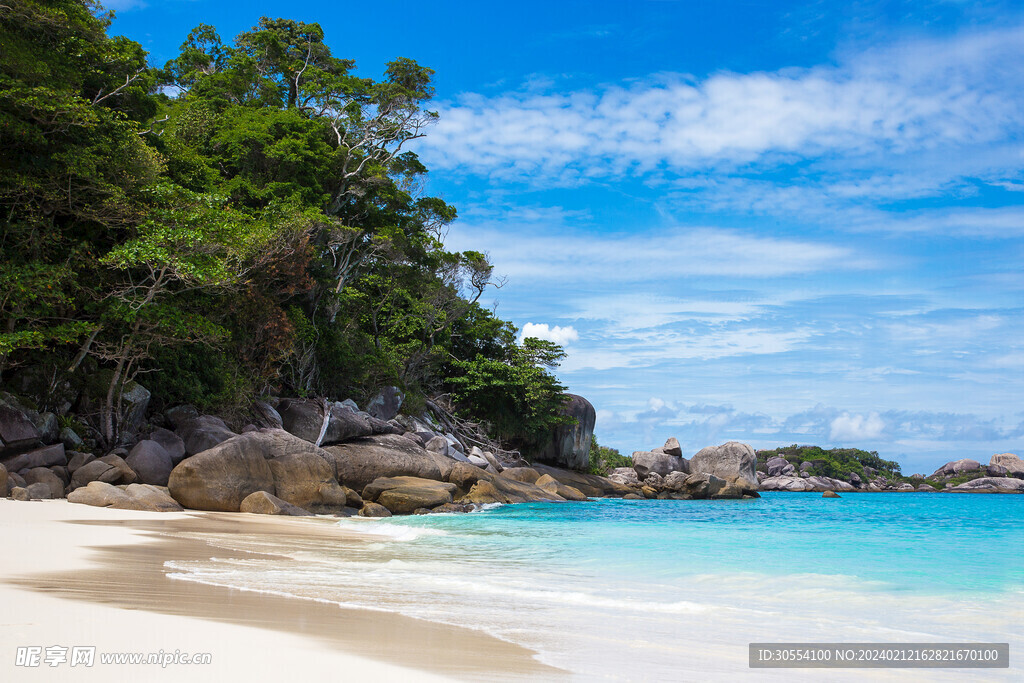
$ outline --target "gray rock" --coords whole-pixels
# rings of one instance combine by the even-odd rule
[[[0,497],[4,497],[8,495],[8,473],[5,467],[0,463]]]
[[[85,486],[94,481],[99,481],[104,483],[113,484],[121,479],[122,475],[120,470],[105,462],[95,459],[78,467],[72,474],[69,489],[73,491]]]
[[[578,490],[587,497],[621,497],[634,491],[628,487],[604,477],[597,475],[556,468],[540,464],[535,464],[533,469],[542,475],[548,474],[561,483],[572,487]]]
[[[70,451],[66,454],[70,457],[67,466],[69,473],[72,474],[78,469],[84,465],[95,460],[95,456],[90,453],[86,453]]]
[[[996,465],[990,464],[985,468],[987,476],[992,477],[1003,477],[1008,476],[1008,470],[1006,466],[995,464]]]
[[[49,483],[43,482],[37,482],[35,483],[30,483],[25,489],[29,500],[45,500],[60,497],[60,495],[55,496]]]
[[[173,464],[176,465],[187,456],[185,445],[183,439],[173,432],[163,428],[154,428],[149,435],[149,440],[154,441],[159,444],[170,457]]]
[[[32,422],[22,411],[6,402],[0,402],[0,453],[10,454],[29,448],[40,442],[41,436],[37,428]]]
[[[48,490],[47,494],[44,498],[62,498],[64,495],[65,485],[62,479],[49,469],[42,467],[27,470],[23,475],[25,481],[30,492],[33,492],[33,485],[40,484],[47,486]],[[43,496],[33,495],[34,498],[43,498]]]
[[[93,481],[86,486],[79,488],[68,494],[68,501],[73,503],[120,509],[165,512],[183,511],[182,507],[169,496],[162,488],[150,485],[132,484],[123,489],[100,481]]]
[[[682,450],[678,440],[674,437],[669,437],[662,448],[663,453],[671,456],[682,457]]]
[[[661,453],[639,451],[632,453],[633,467],[639,479],[644,479],[650,474],[657,474],[664,477],[673,472],[682,472],[687,473],[691,471],[688,463],[684,458]]]
[[[153,440],[143,440],[134,446],[125,461],[137,475],[139,483],[161,486],[167,486],[169,476],[174,466],[172,458],[160,444]]]
[[[105,463],[118,470],[119,479],[111,483],[128,484],[135,483],[138,479],[137,475],[126,462],[123,458],[118,455],[111,454],[98,458],[97,460]]]
[[[359,413],[360,411],[358,404],[350,398],[340,401],[339,405],[353,413]]]
[[[974,459],[964,459],[947,462],[934,473],[933,476],[952,475],[977,471],[981,469],[980,463]]]
[[[57,443],[28,451],[19,455],[5,458],[2,463],[10,473],[39,467],[49,467],[57,465],[67,465],[67,458],[63,443]]]
[[[928,484],[923,483],[918,486],[917,490],[921,492],[933,492],[937,490],[936,488]]]
[[[240,503],[240,512],[255,514],[282,515],[289,516],[312,516],[312,513],[285,501],[263,490],[252,493]]]
[[[544,474],[533,484],[549,493],[568,501],[582,502],[588,500],[586,496],[576,488],[560,482],[548,474]]]
[[[727,481],[712,474],[705,472],[697,472],[687,476],[684,482],[684,486],[687,493],[695,498],[705,499],[714,497],[721,492],[723,488],[727,485]],[[666,481],[673,477],[681,475],[672,474]]]
[[[183,511],[183,508],[169,494],[166,488],[147,484],[129,484],[124,490],[130,501],[131,509],[165,512]]]
[[[799,477],[790,476],[768,477],[761,482],[760,487],[761,491],[811,491],[814,487],[807,479]]]
[[[950,489],[955,492],[991,492],[1024,493],[1024,480],[1006,477],[983,477],[963,483]]]
[[[769,477],[774,477],[785,476],[784,470],[788,467],[792,469],[792,465],[784,458],[776,456],[768,460],[766,464],[766,470]]]
[[[412,442],[421,448],[425,448],[426,443],[420,436],[413,432],[406,432],[401,434],[402,437]]]
[[[576,424],[561,425],[554,430],[550,440],[534,457],[535,461],[579,471],[586,470],[589,464],[589,451],[596,419],[596,410],[585,398],[572,394],[567,394],[568,401],[560,412],[576,420]]]
[[[270,428],[283,429],[283,422],[282,417],[278,411],[269,403],[261,400],[254,400],[252,406],[252,411],[256,417],[261,427]]]
[[[828,491],[824,491],[822,497],[825,498],[840,498],[840,495],[831,490],[826,490]]]
[[[481,457],[474,455],[469,455],[468,459],[470,463],[478,467],[486,469],[489,464],[487,460]]]
[[[84,443],[83,439],[74,431],[67,426],[60,431],[59,439],[64,446],[66,450],[75,450],[82,447]]]
[[[186,452],[190,457],[210,449],[236,436],[226,425],[222,419],[214,416],[202,415],[188,419],[184,419],[176,428],[176,433],[183,441]]]
[[[359,516],[364,517],[376,518],[391,517],[392,513],[382,505],[372,502],[366,502],[359,511]]]
[[[54,413],[50,412],[39,413],[32,410],[28,415],[39,432],[40,436],[44,443],[48,444],[52,444],[60,441],[60,428],[57,417]]]
[[[357,490],[361,490],[376,479],[383,477],[410,476],[441,481],[442,474],[436,457],[443,457],[420,448],[398,435],[380,435],[366,437],[324,448],[333,466],[338,482]]]
[[[447,439],[443,436],[434,436],[425,445],[426,450],[444,455],[449,455],[451,450],[452,450]]]
[[[129,390],[123,393],[121,399],[125,410],[124,417],[120,425],[120,429],[123,434],[137,434],[145,420],[145,416],[151,396],[149,390],[136,382],[132,382]]]
[[[813,463],[807,461],[803,461],[800,466],[800,472],[808,472],[813,468]]]
[[[10,497],[12,500],[19,501],[28,501],[32,500],[31,494],[26,487],[14,486],[11,490]]]
[[[198,410],[193,406],[188,404],[184,404],[167,409],[164,413],[165,417],[175,429],[181,426],[187,422],[200,416]]]
[[[369,415],[356,413],[338,403],[329,404],[329,417],[327,427],[320,446],[326,446],[345,442],[369,435],[392,432],[391,426],[383,422],[371,420]],[[315,443],[322,429],[324,417],[324,408],[322,402],[306,399],[283,399],[278,406],[285,430],[311,443]]]
[[[1024,478],[1024,462],[1016,454],[1010,453],[994,454],[990,460],[990,466],[996,466],[1005,468],[1007,475],[1018,478]]]
[[[712,474],[744,490],[756,491],[758,487],[756,475],[756,454],[750,445],[732,441],[722,445],[704,448],[690,459],[690,471]]]
[[[431,508],[453,502],[453,494],[458,490],[455,484],[428,479],[402,476],[402,477],[379,478],[364,488],[362,494],[365,506],[367,501],[374,502],[384,506],[393,514],[411,514],[418,508]]]
[[[639,486],[640,482],[636,470],[628,467],[614,468],[607,478],[613,481],[628,486]]]
[[[370,415],[378,419],[386,421],[394,418],[398,415],[404,400],[404,395],[397,387],[389,386],[382,389],[369,403],[366,410]]]

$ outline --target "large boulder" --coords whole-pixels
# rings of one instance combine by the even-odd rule
[[[155,428],[150,433],[148,439],[159,444],[170,457],[173,465],[176,465],[187,456],[184,442],[182,438],[172,431],[162,428]]]
[[[453,495],[457,490],[457,485],[448,482],[405,476],[398,477],[382,477],[370,483],[363,489],[362,494],[365,506],[366,501],[378,503],[386,508],[393,514],[411,514],[419,508],[431,508],[453,502]]]
[[[673,472],[690,473],[689,463],[683,457],[650,451],[637,451],[632,454],[633,467],[639,479],[644,479],[650,474],[655,473],[663,477]]]
[[[439,454],[427,451],[399,435],[377,435],[364,437],[322,449],[327,453],[339,482],[356,490],[361,490],[376,479],[383,477],[409,476],[437,480],[445,478],[439,463],[452,460]]]
[[[561,410],[563,414],[576,420],[576,424],[561,425],[554,429],[550,440],[533,459],[537,462],[541,462],[578,471],[586,470],[589,464],[589,456],[590,446],[596,421],[596,411],[589,401],[579,395],[567,394],[568,401]]]
[[[169,486],[170,494],[186,508],[238,512],[243,499],[257,491],[264,491],[305,509],[339,510],[345,506],[346,498],[334,475],[330,457],[321,449],[282,430],[266,429],[239,435],[183,461],[170,473]]]
[[[0,401],[0,453],[9,454],[18,452],[40,442],[41,436],[37,428],[29,418],[11,402]]]
[[[536,470],[530,467],[514,467],[512,468],[506,468],[502,470],[501,475],[506,478],[525,483],[534,484],[540,478],[541,474]]]
[[[75,469],[71,476],[71,480],[68,488],[73,491],[85,486],[94,481],[111,484],[118,482],[121,478],[122,474],[120,470],[105,462],[95,459],[86,463]]]
[[[458,462],[452,469],[448,481],[455,484],[463,495],[457,502],[482,504],[491,503],[500,503],[505,504],[531,502],[541,502],[562,499],[531,483],[508,478],[500,474],[494,474],[467,463]]]
[[[38,467],[26,471],[23,475],[25,482],[31,487],[32,484],[41,483],[46,485],[50,492],[48,498],[60,498],[64,497],[65,486],[64,481],[51,470],[44,467]]]
[[[394,418],[398,415],[404,400],[404,395],[397,387],[389,386],[381,390],[367,405],[366,412],[375,418],[386,421]]]
[[[132,381],[127,391],[122,392],[121,399],[124,410],[124,417],[120,424],[120,429],[122,433],[127,435],[136,434],[144,422],[151,396],[151,392],[140,384]]]
[[[1014,478],[1002,477],[982,477],[964,483],[947,490],[955,492],[977,492],[1000,493],[1024,493],[1024,480]]]
[[[784,458],[776,456],[768,460],[766,464],[767,475],[770,477],[791,476],[795,471],[795,467]]]
[[[758,487],[756,472],[756,456],[752,446],[738,442],[732,441],[719,446],[706,447],[691,458],[689,464],[691,473],[705,473],[714,475],[745,490],[756,491]]]
[[[566,500],[580,502],[589,500],[588,498],[577,489],[573,487],[559,482],[548,474],[543,474],[535,483],[535,485],[551,494],[556,495]]]
[[[62,466],[67,465],[66,449],[62,443],[57,443],[28,451],[15,456],[4,458],[2,463],[9,472],[13,472],[40,467]]]
[[[112,483],[125,484],[129,484],[134,483],[138,480],[138,476],[125,461],[125,460],[118,455],[112,453],[96,459],[99,461],[105,463],[115,468],[119,473],[118,479]]]
[[[990,460],[990,466],[1004,467],[1006,471],[1006,476],[1020,478],[1024,478],[1024,461],[1015,454],[1011,453],[994,454]]]
[[[170,455],[159,443],[153,440],[143,440],[134,446],[125,461],[130,468],[137,474],[139,482],[166,487],[170,473],[174,467],[174,463]]]
[[[981,465],[978,461],[967,458],[958,460],[947,462],[933,473],[932,477],[949,476],[981,470]]]
[[[207,415],[201,415],[191,418],[183,419],[176,428],[176,433],[183,441],[187,455],[192,456],[210,449],[236,436],[227,426],[221,418]]]
[[[626,467],[614,468],[608,476],[608,480],[630,487],[636,487],[640,485],[640,481],[637,473],[634,468]]]
[[[148,484],[130,484],[124,488],[124,492],[128,495],[131,507],[127,509],[145,510],[161,512],[169,512],[182,511],[183,507],[170,496],[166,488]]]

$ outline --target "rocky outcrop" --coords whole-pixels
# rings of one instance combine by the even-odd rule
[[[663,477],[673,472],[691,473],[689,463],[682,457],[651,451],[638,451],[632,453],[633,467],[638,478],[643,479],[653,473]]]
[[[534,457],[534,461],[575,470],[586,470],[589,464],[589,452],[596,419],[596,411],[589,401],[579,395],[567,394],[568,401],[561,410],[563,414],[576,420],[576,424],[561,425],[554,430],[551,439]]]
[[[424,449],[398,435],[379,435],[360,438],[346,443],[324,448],[333,467],[338,481],[356,490],[361,490],[376,479],[383,477],[409,476],[437,480],[444,479],[440,464],[447,466],[446,460],[455,464],[450,458]]]
[[[63,443],[58,443],[51,445],[33,449],[15,456],[4,458],[2,463],[9,472],[17,472],[38,467],[48,467],[68,464],[65,449]]]
[[[389,386],[381,390],[367,405],[366,412],[370,415],[378,419],[386,421],[393,419],[398,415],[404,400],[404,395],[397,387]]]
[[[996,466],[1004,468],[1007,476],[1024,479],[1024,462],[1016,454],[1010,453],[994,454],[990,460],[990,466]]]
[[[494,474],[467,463],[456,463],[449,476],[449,482],[455,484],[463,495],[457,502],[478,504],[495,503],[507,504],[529,502],[541,502],[562,499],[533,484],[508,478],[502,474]]]
[[[633,491],[629,487],[601,476],[566,470],[544,465],[536,464],[533,469],[542,475],[546,473],[559,482],[572,487],[589,497],[621,497]]]
[[[29,418],[20,410],[9,402],[0,402],[0,454],[12,454],[31,447],[41,442],[41,436],[37,428]]]
[[[333,445],[376,434],[390,434],[398,431],[391,425],[366,413],[353,412],[348,405],[338,402],[325,404],[329,412],[326,428],[320,441],[321,446]],[[307,399],[282,399],[277,406],[285,430],[311,443],[316,443],[324,426],[324,402]]]
[[[574,487],[561,483],[548,474],[544,474],[533,484],[551,494],[556,495],[567,501],[574,501],[579,502],[588,500],[587,496]]]
[[[784,458],[776,456],[768,460],[766,464],[766,472],[769,477],[791,476],[796,472],[795,467]]]
[[[177,465],[187,455],[184,442],[180,436],[169,430],[161,428],[155,428],[149,435],[148,439],[155,442],[160,445],[170,458],[173,465]]]
[[[1006,477],[982,477],[964,483],[947,490],[954,492],[976,492],[999,493],[1024,493],[1024,480]]]
[[[690,459],[690,471],[694,473],[703,473],[712,474],[744,490],[753,492],[757,490],[758,486],[756,474],[756,456],[752,447],[746,444],[732,441],[719,446],[707,447],[700,451]]]
[[[839,494],[838,494],[831,490],[828,490],[823,492],[822,497],[825,498],[840,498]]]
[[[51,469],[43,467],[39,467],[24,471],[23,478],[30,489],[33,484],[40,483],[46,485],[49,491],[47,498],[60,498],[64,497],[65,487],[65,483],[61,477],[54,473]]]
[[[932,476],[937,477],[953,475],[978,471],[981,469],[981,464],[975,460],[967,458],[948,462],[934,472]]]

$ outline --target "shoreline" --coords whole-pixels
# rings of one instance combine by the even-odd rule
[[[252,533],[279,539],[334,536],[347,542],[370,542],[319,518],[273,518],[235,513],[152,513],[99,508],[60,501],[20,502],[0,500],[0,525],[5,551],[0,570],[0,601],[7,616],[0,629],[10,651],[0,654],[0,671],[18,672],[14,654],[18,646],[97,645],[97,652],[208,652],[213,656],[211,665],[185,667],[191,679],[214,681],[233,680],[246,676],[262,679],[269,670],[301,668],[308,676],[336,670],[388,680],[512,680],[533,677],[557,678],[565,672],[538,662],[532,651],[475,630],[416,619],[389,612],[365,610],[168,578],[163,562],[226,556],[279,557],[272,555],[225,549],[208,541],[211,534]],[[86,680],[136,680],[139,666],[97,663],[94,667],[73,669]],[[184,664],[144,667],[147,676],[179,680]],[[34,672],[61,680],[70,669],[67,663],[50,668],[44,663]]]

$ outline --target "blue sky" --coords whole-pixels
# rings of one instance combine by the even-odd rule
[[[450,248],[486,250],[509,284],[492,294],[499,313],[532,334],[563,343],[569,354],[558,377],[598,408],[597,438],[625,452],[650,448],[675,435],[688,451],[735,438],[759,447],[805,443],[866,448],[926,474],[946,460],[1024,450],[1024,135],[1024,11],[1019,2],[741,2],[601,1],[369,3],[116,0],[113,30],[139,41],[161,65],[197,22],[213,23],[227,40],[266,15],[320,22],[336,55],[356,59],[362,74],[378,77],[386,61],[405,55],[437,70],[435,106],[442,118],[416,149],[431,170],[427,191],[457,205],[461,217],[448,234]]]

